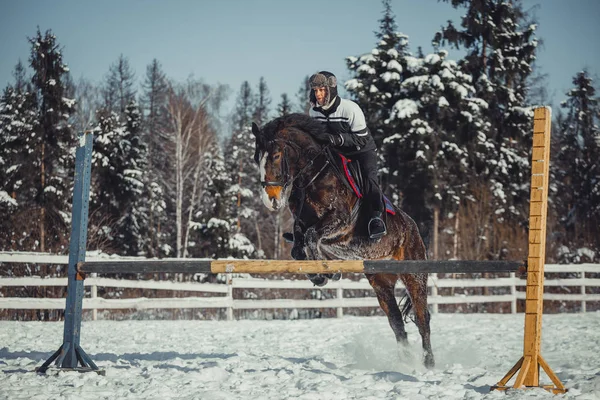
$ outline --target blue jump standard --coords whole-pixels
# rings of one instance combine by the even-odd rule
[[[87,237],[89,196],[91,169],[91,161],[93,142],[93,134],[85,133],[79,136],[79,144],[76,150],[75,181],[73,199],[72,224],[69,253],[68,278],[63,344],[43,365],[37,368],[37,372],[45,373],[50,365],[54,360],[56,366],[62,369],[69,369],[81,371],[100,371],[91,359],[80,346],[80,338],[82,311],[82,303],[84,292],[83,277],[77,270],[77,264],[85,261]]]

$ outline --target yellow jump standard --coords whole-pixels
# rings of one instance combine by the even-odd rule
[[[546,227],[548,200],[551,125],[551,113],[548,107],[535,108],[534,117],[534,127],[532,161],[532,171],[530,205],[529,240],[525,313],[524,344],[523,356],[503,378],[491,389],[504,390],[509,389],[508,381],[519,371],[512,388],[533,387],[542,387],[556,394],[568,391],[540,354],[543,307],[544,272],[546,237]],[[540,366],[552,381],[554,385],[539,386]]]

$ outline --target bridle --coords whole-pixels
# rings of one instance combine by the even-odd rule
[[[301,187],[295,185],[296,181],[312,166],[319,156],[324,155],[326,150],[329,146],[323,146],[313,158],[289,181],[289,175],[288,150],[288,145],[293,149],[297,156],[295,162],[299,160],[301,151],[301,147],[297,144],[287,140],[281,139],[276,139],[268,143],[280,142],[284,142],[283,156],[281,164],[283,182],[277,181],[261,181],[262,188],[276,186],[282,187],[284,191],[291,183],[299,189],[304,189],[314,182],[317,178],[325,169],[329,165],[329,161],[327,158],[322,168],[311,178],[307,184]]]

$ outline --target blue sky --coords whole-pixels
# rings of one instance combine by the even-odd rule
[[[233,102],[242,82],[247,79],[255,88],[261,75],[265,77],[275,105],[284,91],[294,99],[303,77],[317,70],[325,69],[336,73],[341,80],[349,77],[344,57],[366,53],[373,48],[382,10],[381,2],[374,0],[346,0],[332,1],[230,0],[210,1],[174,0],[168,1],[112,0],[94,1],[62,0],[51,1],[37,0],[0,0],[0,89],[12,80],[12,71],[19,58],[26,63],[29,55],[29,45],[25,37],[34,35],[38,25],[42,31],[51,28],[64,48],[63,55],[76,81],[82,76],[94,82],[100,82],[113,62],[122,54],[128,58],[139,82],[143,80],[147,64],[154,58],[158,58],[169,78],[182,81],[191,75],[207,82],[228,84],[231,88],[229,105]],[[538,37],[545,41],[537,56],[542,71],[549,74],[548,87],[555,103],[562,100],[574,74],[585,67],[596,76],[600,75],[600,25],[597,21],[600,11],[600,0],[524,0],[526,9],[541,4],[535,11],[539,21]],[[432,50],[430,43],[435,32],[450,18],[458,24],[462,11],[435,0],[393,0],[392,5],[399,31],[409,35],[412,50],[421,45],[427,53]],[[459,58],[459,54],[451,49],[450,58]]]

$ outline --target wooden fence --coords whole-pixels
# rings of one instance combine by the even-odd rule
[[[223,308],[227,310],[227,319],[233,319],[234,310],[261,309],[334,308],[338,317],[343,317],[343,308],[378,307],[376,297],[344,297],[344,290],[372,290],[366,279],[355,281],[345,279],[330,283],[322,289],[336,290],[336,297],[323,299],[252,299],[234,298],[233,289],[279,289],[320,290],[307,280],[270,280],[227,274],[226,284],[148,280],[114,279],[92,276],[84,280],[84,285],[90,287],[89,296],[84,299],[83,309],[92,310],[93,319],[97,319],[97,309],[178,309],[201,308]],[[438,305],[510,302],[512,314],[517,312],[517,300],[525,300],[525,292],[516,289],[527,285],[525,280],[510,272],[509,276],[484,279],[463,279],[439,278],[437,274],[430,274],[429,281],[430,292],[429,301],[432,313],[438,313]],[[600,302],[600,294],[587,293],[587,288],[600,288],[600,279],[588,276],[600,274],[600,264],[579,264],[575,265],[545,265],[546,274],[567,274],[573,278],[552,278],[544,280],[545,287],[571,287],[571,293],[545,293],[544,300],[579,302],[581,311],[586,312],[586,302]],[[215,296],[207,297],[139,298],[107,299],[97,296],[97,287],[106,287],[128,289],[146,289],[209,293]],[[65,309],[65,299],[44,298],[0,298],[0,309]],[[68,257],[35,253],[0,253],[0,268],[4,268],[1,263],[57,264],[68,264]],[[31,276],[27,277],[0,277],[0,286],[22,286],[35,287],[67,285],[67,278],[47,278]],[[442,288],[504,288],[507,294],[495,295],[438,295]],[[90,261],[107,259],[92,254],[85,258]]]

